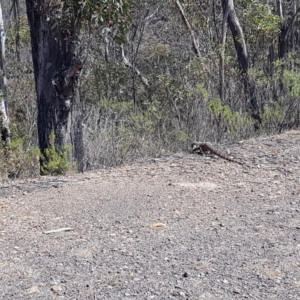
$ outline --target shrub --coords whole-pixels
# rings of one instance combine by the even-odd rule
[[[6,145],[2,142],[0,149],[0,177],[7,177],[11,178],[28,177],[37,176],[39,173],[39,156],[40,152],[38,148],[34,146],[31,146],[29,142],[24,138],[17,138],[19,139],[12,140],[10,145]]]
[[[44,175],[62,175],[66,174],[67,171],[71,169],[72,165],[69,161],[68,156],[69,151],[70,153],[71,147],[72,146],[64,146],[59,152],[55,147],[55,143],[54,145],[55,138],[55,134],[52,132],[50,135],[50,147],[46,149],[45,149],[43,154],[41,154],[41,158],[43,162],[43,164],[41,167],[41,174]]]

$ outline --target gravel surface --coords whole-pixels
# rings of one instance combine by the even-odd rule
[[[300,299],[300,138],[300,131],[291,131],[281,135],[244,141],[234,145],[218,147],[223,149],[230,148],[232,156],[246,162],[245,167],[214,157],[206,157],[184,153],[123,166],[117,168],[64,177],[44,177],[23,181],[3,182],[0,186],[0,299],[150,299],[201,299],[205,300],[224,299]]]

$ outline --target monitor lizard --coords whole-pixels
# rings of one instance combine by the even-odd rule
[[[243,165],[244,163],[240,161],[229,158],[227,155],[223,154],[219,151],[214,148],[211,143],[207,142],[193,142],[191,146],[191,151],[194,153],[202,154],[211,153],[230,162],[239,163],[237,164]]]

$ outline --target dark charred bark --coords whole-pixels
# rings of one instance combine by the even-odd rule
[[[284,16],[283,11],[282,1],[278,0],[277,3],[277,7],[278,13],[281,19],[280,30],[280,32],[278,40],[278,57],[282,62],[281,72],[281,76],[279,84],[279,88],[281,93],[285,94],[284,87],[282,80],[285,68],[285,59],[288,52],[294,48],[294,27],[296,18],[300,10],[300,7],[296,8],[296,3],[294,0],[293,5],[293,13],[292,17],[288,22],[287,20]],[[289,33],[291,33],[291,41],[289,44]]]
[[[282,23],[281,25],[279,37],[278,42],[278,55],[279,59],[284,59],[286,55],[287,51],[287,38],[288,28],[285,23]]]
[[[38,1],[32,0],[26,0],[27,12],[31,35],[32,54],[36,87],[38,114],[38,129],[39,145],[43,154],[45,150],[50,147],[50,136],[53,131],[55,135],[55,146],[58,151],[62,151],[63,147],[67,145],[73,145],[71,160],[76,159],[79,171],[83,171],[83,146],[81,116],[81,105],[79,93],[78,81],[83,64],[76,55],[76,48],[78,44],[79,28],[74,27],[71,32],[55,27],[55,23],[47,18],[46,7],[47,1],[43,0]]]
[[[280,27],[279,41],[278,48],[278,55],[279,59],[284,59],[289,50],[294,48],[294,38],[295,34],[294,34],[296,18],[298,14],[300,11],[300,7],[296,8],[296,3],[294,0],[293,5],[293,13],[291,18],[288,22],[283,14],[282,1],[278,0],[277,5],[278,13],[282,21]],[[288,35],[291,31],[291,41],[289,45],[288,41]]]

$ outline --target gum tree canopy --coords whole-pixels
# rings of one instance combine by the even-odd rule
[[[62,151],[66,145],[72,145],[72,153],[71,158],[77,161],[79,171],[83,171],[83,147],[81,113],[81,104],[79,94],[78,81],[87,56],[87,50],[88,38],[94,30],[100,26],[115,28],[120,37],[128,25],[129,0],[116,0],[112,1],[98,0],[26,0],[27,15],[30,27],[32,50],[38,109],[38,135],[40,148],[45,157],[45,149],[50,147],[50,136],[53,132],[55,136],[55,147],[57,151]],[[47,162],[47,156],[45,160],[41,160],[41,164]]]

